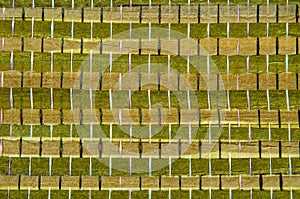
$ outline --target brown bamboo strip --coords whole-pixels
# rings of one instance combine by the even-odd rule
[[[219,46],[217,49],[217,38],[206,38],[200,39],[201,55],[226,55],[230,56],[231,55],[257,55],[256,38],[252,37],[248,37],[246,38],[223,38],[219,40]],[[177,55],[179,51],[182,56],[190,55],[188,56],[198,55],[197,49],[199,48],[196,40],[183,38],[184,34],[180,35],[180,47],[178,51],[178,39],[163,39],[167,37],[166,32],[159,35],[163,37],[160,41],[161,43],[161,55],[166,55],[170,54]],[[41,47],[42,39],[44,43],[43,52],[53,52],[57,53],[62,51],[62,43],[61,39],[55,38],[27,38],[24,42],[24,52],[40,52],[42,51]],[[115,39],[112,41],[107,40],[103,42],[102,54],[116,54],[118,55],[130,52],[133,53],[138,53],[139,49],[139,40],[128,40],[129,36],[126,35],[127,39],[122,39],[122,52],[120,50],[120,39]],[[88,54],[92,52],[98,54],[100,51],[100,40],[96,40],[90,41],[90,39],[83,39],[83,46],[81,49],[81,41],[77,39],[73,40],[67,38],[64,40],[63,53],[70,53],[72,49],[74,53],[81,53]],[[261,37],[259,40],[259,51],[260,55],[276,55],[276,39],[273,37]],[[280,48],[277,54],[296,54],[296,37],[279,37],[278,41]],[[141,41],[141,54],[151,54],[158,55],[158,40],[156,39],[148,40],[144,38]],[[4,37],[4,51],[22,51],[22,39],[17,37]],[[298,48],[300,48],[300,44],[298,42]]]
[[[227,176],[223,175],[221,179],[219,176],[203,176],[201,182],[201,186],[203,190],[214,189],[219,189],[220,179],[222,188],[227,190],[231,187],[233,190],[240,189],[252,189],[256,190],[260,189],[259,177],[257,175],[253,176],[248,175],[232,176]],[[128,176],[102,176],[101,186],[102,190],[130,190],[128,189],[136,190],[140,189],[140,185],[139,178],[135,176],[130,177]],[[151,188],[153,190],[179,190],[179,179],[176,175],[175,177],[161,176],[160,188],[159,185],[159,177],[142,177],[141,185],[143,190],[147,190]],[[61,176],[61,190],[69,190],[70,187],[73,190],[81,189],[85,190],[90,188],[94,189],[98,189],[97,183],[99,184],[97,176],[82,176],[82,185],[79,187],[80,176]],[[262,188],[266,190],[280,190],[280,175],[262,175]],[[59,190],[59,176],[41,176],[41,189],[44,190]],[[33,191],[38,189],[38,176],[22,176],[20,190],[26,190],[29,186]],[[299,176],[282,175],[283,189],[288,191],[292,187],[298,189],[300,180]],[[18,189],[18,176],[0,176],[2,186],[0,186],[2,189],[8,187],[12,190]],[[199,177],[181,177],[181,189],[187,189],[191,188],[195,190],[199,189]]]
[[[292,72],[284,72],[278,73],[278,85],[276,85],[276,74],[271,72],[259,74],[259,83],[256,79],[256,74],[251,73],[235,74],[222,74],[218,75],[219,79],[219,89],[217,86],[217,74],[206,74],[205,68],[201,68],[205,73],[200,75],[199,83],[196,74],[189,73],[180,75],[179,84],[179,90],[197,90],[199,85],[199,90],[257,90],[257,82],[259,85],[259,90],[297,90],[300,84],[296,85],[296,74]],[[41,83],[41,73],[31,72],[28,71],[23,73],[23,88],[40,88],[40,84],[45,88],[80,89],[80,72],[66,72],[62,73],[56,72],[47,72],[43,73],[43,78]],[[119,87],[120,79],[120,73],[102,73],[102,90],[135,90],[139,89],[139,74],[133,72],[122,75],[122,84],[121,88]],[[18,71],[13,70],[11,71],[3,71],[3,88],[20,88],[22,83],[22,73]],[[172,72],[173,73],[160,73],[160,90],[165,91],[169,90],[174,91],[178,90],[178,78],[177,74]],[[158,73],[140,73],[141,85],[141,90],[147,90],[158,91]],[[89,89],[96,90],[100,90],[99,81],[100,77],[98,72],[83,72],[82,85],[83,90]]]
[[[212,141],[211,143],[207,140],[202,140],[202,147],[201,158],[220,158],[225,159],[234,158],[238,159],[261,158],[277,158],[281,155],[281,158],[290,158],[288,157],[298,158],[299,156],[298,142],[282,142],[281,148],[278,142],[265,141],[261,142],[261,154],[259,151],[259,146],[258,142],[238,141]],[[40,145],[40,140],[35,139],[33,138],[23,137],[22,144],[22,150],[21,157],[60,157],[60,140],[56,138],[51,139],[47,138],[42,138],[42,152],[41,156],[39,155]],[[161,144],[161,158],[183,158],[199,158],[199,141],[193,140],[192,139],[191,144],[189,140],[181,140],[180,146],[181,152],[179,155],[179,140],[164,140]],[[139,147],[140,142],[131,142],[125,139],[121,142],[121,138],[119,141],[115,140],[111,142],[108,140],[102,142],[101,157],[106,158],[112,157],[113,158],[130,158],[140,158]],[[66,138],[62,142],[62,157],[70,157],[78,158],[80,155],[80,139],[75,139],[71,140]],[[83,151],[81,156],[84,158],[94,157],[96,158],[100,157],[99,138],[90,140],[86,138],[82,142]],[[20,156],[19,139],[3,139],[3,151],[2,156],[18,157]],[[159,141],[156,139],[152,139],[151,143],[147,142],[142,142],[143,150],[141,156],[144,158],[152,157],[154,158],[159,156]],[[219,150],[220,145],[222,151],[220,157]],[[281,154],[278,153],[281,149]]]
[[[257,6],[253,4],[244,4],[240,5],[234,4],[219,4],[219,23],[236,23],[243,22],[256,23]],[[108,8],[110,7],[103,8],[103,22],[110,22],[117,23],[121,22],[126,23],[132,22],[133,23],[140,23],[140,18],[139,14],[140,10],[140,6],[127,7],[122,7],[122,15],[119,7]],[[180,13],[181,23],[198,23],[198,5],[189,5],[181,5],[181,11]],[[200,5],[200,23],[217,23],[217,4],[206,5]],[[177,23],[178,15],[178,6],[170,5],[161,5],[161,23]],[[278,5],[278,22],[295,22],[295,16],[296,5],[290,5]],[[260,5],[259,20],[262,23],[269,23],[276,22],[276,5]],[[154,5],[152,6],[142,6],[141,23],[159,23],[158,14],[158,5]],[[53,8],[44,8],[44,19],[47,20],[53,20],[52,19],[60,21],[62,20],[62,8],[57,7]],[[80,8],[72,9],[68,8],[64,8],[64,21],[81,21],[81,17],[82,13]],[[85,17],[83,21],[87,22],[94,21],[99,22],[100,18],[101,8],[84,8]],[[25,19],[30,21],[33,16],[37,21],[42,19],[42,7],[37,7],[35,8],[25,8]],[[5,18],[10,18],[14,17],[18,18],[22,17],[22,8],[5,8],[4,14]]]

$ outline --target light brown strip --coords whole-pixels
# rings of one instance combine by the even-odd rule
[[[230,142],[226,141],[221,141],[221,158],[254,158],[259,158],[259,147],[257,142],[235,141]],[[138,142],[129,142],[129,140],[122,140],[121,145],[119,141],[114,140],[113,142],[105,141],[102,142],[101,157],[106,158],[106,157],[123,158],[133,157],[138,158],[140,157]],[[48,139],[43,139],[42,144],[42,157],[60,157],[60,139],[55,138],[51,141]],[[189,143],[188,140],[181,140],[180,148],[181,152],[180,156],[183,158],[199,158],[199,142],[194,140]],[[62,143],[62,157],[80,157],[80,146],[78,138],[71,141],[68,139],[64,139]],[[208,142],[208,140],[203,140],[201,144],[201,158],[219,158],[219,143],[216,141]],[[22,144],[22,157],[39,157],[39,140],[30,140],[24,136]],[[173,140],[169,143],[165,140],[161,145],[161,158],[179,158],[179,145],[178,140]],[[100,153],[99,142],[94,139],[92,141],[85,139],[82,142],[82,146],[83,150],[82,157],[100,157]],[[279,158],[279,142],[262,142],[261,149],[261,158]],[[153,139],[151,143],[147,142],[142,142],[142,158],[155,157],[159,157],[159,144],[157,139]],[[3,139],[3,156],[19,156],[20,151],[19,146],[20,140],[15,140]],[[281,149],[281,158],[295,157],[299,156],[298,142],[282,142]]]
[[[251,176],[247,175],[237,176],[228,176],[222,175],[221,182],[222,180],[222,188],[226,190],[230,188],[235,189],[259,189],[259,178],[257,175]],[[125,176],[127,177],[119,176],[103,176],[101,185],[103,190],[114,189],[121,189],[125,190],[132,189],[139,189],[139,178],[134,176],[133,177]],[[271,190],[269,189],[280,190],[279,175],[263,175],[262,177],[263,185],[262,189]],[[41,176],[41,189],[48,189],[55,190],[59,189],[59,176]],[[66,190],[70,189],[75,190],[80,189],[79,184],[79,176],[62,176],[61,189]],[[8,187],[12,190],[16,190],[18,187],[18,176],[0,176],[0,189],[7,189]],[[168,189],[179,190],[179,178],[176,176],[171,177],[163,176],[161,178],[161,189],[164,190]],[[214,189],[219,189],[220,180],[219,176],[203,176],[201,185],[202,189],[207,190],[211,188]],[[34,190],[38,188],[38,176],[22,176],[20,190],[27,190],[29,187]],[[181,179],[181,189],[199,189],[199,177],[195,176],[190,177],[184,176]],[[141,188],[145,190],[150,189],[155,190],[159,189],[159,177],[151,177],[143,176],[142,179]],[[82,189],[86,189],[90,188],[95,189],[99,188],[98,176],[82,176]],[[282,175],[283,189],[290,189],[290,187],[299,187],[300,177],[296,176]]]
[[[250,73],[245,73],[238,76],[235,74],[219,74],[219,90],[257,90],[256,74]],[[296,73],[287,72],[278,73],[278,90],[296,90]],[[161,73],[160,78],[160,91],[176,91],[178,88],[178,78],[176,73]],[[17,71],[3,71],[4,76],[3,85],[4,88],[20,88],[22,79],[21,72]],[[120,73],[102,73],[102,90],[119,90]],[[70,72],[63,72],[62,89],[80,89],[80,72],[68,73]],[[154,91],[158,90],[158,73],[141,73],[141,90],[146,90],[150,89]],[[259,90],[276,90],[276,73],[261,73],[259,76]],[[122,75],[122,85],[121,90],[137,90],[139,87],[139,75],[136,73],[127,73]],[[57,72],[47,72],[43,74],[43,88],[60,88],[61,80],[61,73]],[[82,82],[82,89],[86,89],[99,90],[99,73],[93,72],[94,73],[84,72]],[[201,74],[199,84],[199,90],[217,90],[217,74]],[[180,90],[197,90],[197,74],[180,74]],[[23,88],[40,88],[41,74],[33,72],[24,72],[23,77]]]
[[[222,38],[219,42],[219,55],[256,55],[256,38],[249,37],[247,38],[242,38],[238,39],[234,38]],[[146,39],[145,34],[142,38],[141,45],[141,54],[158,54],[158,40],[154,38],[161,37],[161,55],[170,55],[168,54],[178,55],[178,40],[173,38],[171,40],[167,40],[167,30],[160,35],[157,35],[150,41]],[[193,39],[186,39],[183,33],[180,37],[180,55],[197,55],[197,51],[198,47],[197,40]],[[276,39],[269,37],[261,37],[259,41],[260,55],[276,55]],[[279,39],[279,46],[282,46],[278,53],[283,55],[288,54],[296,54],[296,40],[292,37],[283,37]],[[217,55],[217,38],[204,38],[200,40],[200,47],[202,48],[201,55]],[[120,39],[117,38],[111,41],[105,39],[103,42],[102,54],[108,54],[110,53],[118,55],[120,54]],[[61,46],[62,42],[61,39],[55,38],[44,38],[44,52],[61,52]],[[22,43],[21,38],[13,37],[4,38],[5,43],[4,47],[4,51],[21,50]],[[27,38],[24,42],[24,51],[28,51],[41,52],[41,38]],[[100,40],[96,40],[90,41],[90,39],[84,39],[82,53],[89,54],[92,49],[94,53],[99,53],[100,45]],[[137,53],[139,49],[139,41],[134,39],[130,41],[122,40],[122,53]],[[72,49],[74,53],[80,53],[81,41],[65,38],[64,49],[63,48],[64,53],[70,53],[71,49]],[[129,35],[126,34],[126,38],[129,39]],[[298,49],[300,46],[298,43]]]
[[[256,5],[251,4],[236,5],[220,4],[219,19],[221,23],[234,23],[243,22],[256,23]],[[201,4],[200,9],[200,23],[217,23],[217,5],[213,5]],[[178,5],[161,5],[161,23],[178,23]],[[181,19],[181,23],[197,23],[198,5],[181,5],[181,10],[180,15]],[[276,23],[276,5],[260,5],[259,16],[260,22],[265,23]],[[278,22],[295,22],[295,5],[279,5],[278,8],[279,13]],[[158,5],[153,5],[151,6],[142,6],[142,23],[158,23]],[[139,9],[138,5],[133,7],[122,7],[122,23],[139,23]],[[120,7],[107,8],[109,7],[103,9],[103,22],[111,22],[116,23],[121,22],[120,13]],[[81,21],[81,9],[79,8],[73,9],[65,8],[64,15],[64,21]],[[100,8],[85,8],[84,12],[85,16],[84,21],[87,22],[93,21],[100,22]],[[61,8],[56,7],[54,8],[45,8],[44,13],[45,20],[52,20],[52,19],[60,21],[62,20]],[[29,21],[33,17],[41,21],[42,13],[42,9],[37,7],[38,8],[25,8],[25,16]],[[22,18],[22,8],[5,8],[5,17],[8,18],[15,17]]]

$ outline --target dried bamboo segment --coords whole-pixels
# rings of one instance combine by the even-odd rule
[[[163,5],[159,6],[155,5],[151,6],[115,7],[112,8],[106,7],[101,10],[101,8],[92,8],[84,7],[84,22],[97,21],[101,21],[101,14],[103,17],[103,22],[114,22],[112,23],[124,22],[129,23],[130,21],[134,23],[139,23],[141,18],[143,23],[159,23],[159,8],[161,13],[161,23],[177,23],[179,18],[181,23],[191,22],[192,23],[198,23],[198,16],[197,18],[198,9],[200,8],[200,23],[216,23],[218,17],[220,23],[227,23],[250,22],[255,23],[257,18],[257,6],[254,4],[244,4],[238,5],[228,4],[212,5],[203,4],[198,8],[198,5],[190,5],[182,4],[179,9],[177,5]],[[276,22],[276,5],[259,5],[259,22],[264,23],[269,23]],[[294,22],[296,17],[295,12],[297,6],[290,4],[278,6],[278,22]],[[82,9],[78,8],[72,9],[68,8],[64,8],[64,21],[82,21]],[[62,20],[62,8],[57,7],[53,8],[44,8],[44,20]],[[25,16],[25,20],[33,18],[40,20],[42,19],[42,8],[37,7],[35,8],[24,8]],[[6,8],[5,13],[5,18],[22,17],[22,9],[18,8]],[[180,8],[180,16],[178,11]]]
[[[236,55],[256,55],[255,46],[253,46],[255,39],[251,38],[235,39],[237,38],[224,38],[220,40],[219,48],[217,44],[218,39],[214,38],[205,38],[200,40],[200,46],[207,52],[203,55],[229,55],[227,56]],[[100,41],[84,41],[82,45],[81,41],[65,39],[65,43],[62,50],[62,43],[61,39],[55,38],[47,38],[43,39],[44,44],[43,52],[60,52],[69,53],[72,49],[74,53],[79,53],[89,54],[93,50],[97,49],[95,53],[100,51]],[[262,37],[259,41],[259,51],[261,55],[294,54],[296,48],[293,42],[296,43],[294,38],[288,39],[282,38],[284,39],[279,38],[279,46],[281,45],[286,46],[276,53],[276,39],[272,37]],[[174,55],[178,55],[178,51],[183,56],[188,56],[197,55],[197,44],[196,40],[190,39],[171,40],[161,39],[162,46],[166,46],[169,51],[165,49],[161,51],[161,55],[167,55],[171,52]],[[152,40],[150,41],[142,40],[141,47],[141,54],[158,54],[158,40]],[[21,38],[6,38],[4,40],[4,51],[20,51],[22,44]],[[102,53],[107,54],[120,54],[120,41],[113,40],[114,42],[103,43]],[[36,39],[28,39],[24,46],[24,51],[42,52],[41,45],[42,39],[34,38]],[[131,45],[128,49],[124,48],[121,53],[137,52],[140,40],[132,40],[129,44]],[[125,47],[127,40],[123,40]],[[287,45],[287,41],[292,45]],[[34,41],[34,45],[30,44]]]
[[[222,176],[221,178],[218,176],[203,176],[201,179],[201,185],[198,183],[200,182],[199,178],[191,177],[187,177],[181,178],[181,188],[178,177],[172,177],[162,176],[161,178],[157,177],[142,177],[141,182],[138,177],[125,177],[121,176],[117,177],[102,176],[100,185],[103,190],[114,189],[126,190],[131,189],[135,190],[140,188],[144,189],[163,190],[170,189],[177,190],[180,188],[186,189],[191,182],[193,183],[192,189],[199,189],[199,185],[205,190],[212,188],[213,189],[219,189],[219,184],[224,189],[247,189],[252,188],[256,190],[261,188],[259,177],[257,176],[241,175],[243,176]],[[73,190],[84,189],[88,189],[89,186],[83,186],[87,184],[87,180],[92,179],[94,189],[99,188],[99,180],[95,177],[85,176],[80,177],[78,176],[61,176],[61,185],[59,185],[59,176],[41,176],[41,189],[48,189],[47,185],[53,190],[57,189],[68,190],[70,187]],[[299,176],[273,175],[264,175],[262,178],[262,188],[268,190],[273,189],[278,190],[282,188],[288,190],[290,186],[295,187],[299,186]],[[24,176],[20,178],[21,184],[20,188],[23,190],[28,188],[28,186],[33,189],[38,189],[38,176]],[[2,180],[5,184],[9,182],[16,182],[8,186],[13,190],[18,188],[18,176],[1,176]],[[280,185],[280,178],[282,181],[282,185]],[[98,181],[98,186],[96,186],[97,179]]]
[[[62,73],[56,72],[49,72],[43,73],[43,78],[41,83],[41,73],[31,72],[28,71],[23,73],[14,70],[10,71],[3,71],[3,88],[20,88],[23,80],[23,88],[41,88],[40,85],[46,88],[80,89],[80,82],[82,82],[82,89],[87,90],[91,89],[96,90],[100,89],[100,79],[102,80],[101,86],[101,90],[136,90],[140,87],[143,90],[148,90],[157,91],[160,80],[160,90],[165,91],[169,90],[173,91],[180,90],[218,90],[217,77],[219,78],[219,90],[257,90],[257,84],[259,84],[259,90],[297,90],[296,79],[297,74],[290,72],[283,72],[278,74],[272,73],[263,73],[259,74],[259,83],[256,78],[257,74],[250,73],[236,74],[222,74],[218,75],[214,74],[200,74],[198,78],[196,74],[183,74],[178,77],[178,74],[172,73],[160,73],[158,81],[158,73],[127,73],[122,75],[120,88],[120,73],[103,73],[100,78],[100,73],[94,72],[91,73],[87,72],[82,73],[82,81],[80,78],[81,72],[75,72],[71,73],[67,72]],[[141,82],[139,84],[139,77]]]
[[[231,123],[231,124],[244,125],[250,124],[255,125],[266,125],[270,124],[274,126],[292,124],[298,124],[298,113],[294,110],[291,111],[283,110],[279,112],[274,110],[261,110],[259,116],[256,110],[245,111],[242,115],[241,112],[237,110],[227,111],[222,120],[218,121],[217,110],[204,109],[200,110],[201,122],[199,118],[197,109],[180,109],[180,115],[178,115],[178,109],[168,109],[164,108],[162,109],[141,109],[142,113],[143,121],[140,120],[140,113],[138,109],[106,109],[102,110],[102,124],[116,124],[118,125],[135,124],[139,125],[141,121],[142,125],[155,124],[161,125],[162,124],[199,124],[200,121],[202,125],[215,124],[220,124],[225,125]],[[22,124],[31,124],[35,125],[44,124],[60,124],[60,110],[43,109],[41,118],[40,109],[26,109],[22,110],[22,118],[20,118],[21,113],[19,109],[8,109],[3,111],[3,124],[20,124],[22,119]],[[63,124],[99,124],[99,110],[82,110],[82,114],[77,110],[64,110],[63,113],[64,117]],[[249,117],[248,113],[253,116],[254,117]]]
[[[22,141],[22,149],[20,149],[20,140],[3,140],[3,156],[18,157],[71,157],[76,158],[80,157],[87,158],[92,157],[97,158],[101,156],[103,158],[121,158],[119,157],[128,158],[130,157],[135,158],[147,158],[151,157],[156,158],[176,158],[181,157],[186,159],[193,158],[216,158],[223,158],[228,160],[230,158],[239,158],[246,159],[250,157],[255,158],[287,158],[291,157],[296,158],[299,156],[299,149],[296,142],[272,142],[265,141],[260,144],[257,142],[233,141],[229,143],[228,141],[209,142],[208,140],[203,140],[199,146],[199,141],[191,140],[183,140],[179,143],[178,140],[173,140],[168,143],[167,140],[161,143],[154,139],[151,143],[147,142],[135,142],[121,141],[112,141],[114,142],[104,141],[99,144],[99,139],[87,140],[82,141],[78,140],[71,141],[54,139],[50,141],[49,139],[35,140],[24,137]],[[209,149],[209,153],[205,151]],[[80,149],[82,146],[82,153]]]

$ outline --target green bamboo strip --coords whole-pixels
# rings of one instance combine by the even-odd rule
[[[91,197],[96,199],[107,198],[111,195],[111,198],[129,197],[129,191],[116,190],[112,190],[110,195],[108,190],[91,190]],[[191,198],[194,199],[201,198],[208,199],[210,196],[209,190],[191,190]],[[190,197],[190,192],[187,190],[171,190],[171,198],[186,198]],[[263,197],[268,198],[270,197],[270,190],[256,190],[252,192],[252,198],[255,199],[259,199]],[[50,195],[56,198],[68,198],[69,192],[68,190],[51,190]],[[247,198],[251,193],[249,190],[232,190],[232,197],[241,198]],[[79,190],[72,190],[71,193],[72,198],[86,198],[90,195],[89,191],[85,190],[77,191]],[[12,198],[20,197],[24,198],[28,197],[28,190],[10,190],[10,194]],[[48,190],[31,190],[30,193],[31,197],[44,198],[48,197]],[[291,194],[291,190],[282,190],[284,191],[275,190],[273,193],[273,197],[280,198],[289,198]],[[141,191],[133,191],[130,193],[132,197],[137,198],[149,198],[149,190],[143,190]],[[224,198],[229,194],[229,190],[211,190],[211,196],[211,197]],[[168,198],[169,196],[169,191],[152,191],[151,196],[159,198],[163,197]],[[292,192],[294,197],[300,197],[300,191],[293,189]],[[7,197],[8,191],[6,190],[0,190],[0,196]]]
[[[225,74],[229,72],[230,74],[241,74],[247,72],[247,56],[233,55],[228,57],[229,65],[229,71],[227,69],[227,56],[217,55],[212,55],[211,58],[220,74]],[[33,59],[33,71],[38,73],[43,72],[49,72],[51,65],[51,54],[47,53],[35,52]],[[70,63],[71,57],[70,53],[53,53],[53,72],[70,72],[71,68],[71,64]],[[14,68],[12,69],[19,71],[30,71],[31,52],[25,52],[15,51],[13,54]],[[257,55],[253,56],[249,56],[249,73],[266,73],[267,69],[266,65],[267,61],[265,55]],[[276,73],[286,72],[286,55],[269,55],[269,72]],[[122,55],[117,58],[112,60],[112,72],[119,73],[128,73],[129,55]],[[185,56],[181,57],[182,56],[170,55],[170,66],[172,69],[181,73],[187,73],[187,61]],[[79,71],[84,60],[89,60],[89,55],[83,54],[73,53],[72,60],[72,70],[75,72]],[[300,55],[288,55],[288,72],[298,73],[299,69]],[[148,64],[148,55],[144,55],[132,54],[131,57],[132,69],[139,67],[143,64]],[[0,63],[0,70],[3,71],[10,70],[11,52],[2,52],[0,56],[1,58]],[[152,55],[151,58],[151,63],[156,63],[163,64],[159,70],[167,72],[167,65],[168,57],[161,55],[162,56]],[[199,69],[190,62],[190,73],[197,73]],[[94,63],[93,68],[93,72],[103,71]],[[109,67],[104,71],[109,72]],[[195,56],[190,56],[191,60]],[[95,52],[95,57],[98,57]]]
[[[251,125],[251,140],[256,141],[270,141],[270,131],[271,133],[271,141],[300,141],[300,132],[298,128],[291,125],[290,134],[288,126],[282,126],[282,128],[266,127],[258,128],[258,125]],[[50,125],[34,125],[31,127],[28,125],[23,125],[11,124],[11,128],[9,124],[2,124],[0,127],[0,137],[24,138],[32,136],[34,138],[50,138]],[[229,131],[228,125],[224,126],[221,133],[219,139],[223,141],[231,140],[236,141],[240,140],[243,141],[249,141],[249,127],[239,127],[236,125],[231,125]],[[76,139],[80,138],[80,135],[77,131],[76,126],[72,125],[72,132],[70,132],[70,125],[65,124],[61,125],[52,125],[52,138],[57,139],[61,137],[65,138]],[[159,139],[165,140],[169,140],[169,125],[157,126],[159,125],[152,125],[153,132],[155,133],[152,138],[152,142],[158,142]],[[112,138],[117,140],[120,139],[130,139],[130,131],[129,133],[130,126],[124,124],[121,129],[119,125],[112,125]],[[206,136],[209,131],[209,127],[202,126],[197,128],[197,132],[193,139],[196,140],[206,139]],[[106,125],[102,124],[100,127],[104,133],[105,136],[108,140],[110,136],[110,125]],[[173,138],[176,134],[179,126],[175,124],[171,124],[171,135]],[[132,131],[137,132],[140,128],[132,125]],[[86,128],[89,133],[90,131],[90,125],[83,125],[82,128]],[[188,131],[188,126],[184,125],[181,125],[181,129]],[[96,129],[93,129],[93,135],[97,135]],[[212,131],[216,131],[216,127],[212,127]],[[32,133],[30,133],[30,128],[32,128]],[[10,136],[10,134],[10,127],[12,132]]]
[[[32,91],[34,109],[51,109],[51,92],[49,88],[33,88]],[[31,108],[30,93],[30,88],[12,88],[13,98],[13,108],[20,109],[27,109]],[[264,90],[249,90],[250,110],[268,110],[268,103],[267,92]],[[53,110],[65,110],[70,109],[70,89],[61,89],[53,88]],[[284,90],[269,90],[269,96],[270,110],[288,110],[286,91]],[[233,90],[229,91],[230,109],[248,109],[247,96],[247,91],[240,91]],[[170,91],[170,108],[188,108],[187,91]],[[94,103],[93,106],[94,109],[110,109],[109,94],[109,90],[96,90],[93,96]],[[131,98],[132,108],[149,109],[148,98],[148,91],[144,90],[142,91],[136,91],[132,93]],[[193,96],[196,96],[197,99],[192,98],[192,107],[198,107],[201,109],[208,109],[208,97],[207,91],[193,91]],[[161,106],[166,108],[169,106],[168,91],[151,91],[151,104],[161,104]],[[128,91],[113,91],[113,102],[117,102],[122,99],[122,104],[113,103],[113,108],[129,108],[129,100]],[[289,90],[288,95],[289,99],[288,100],[290,110],[296,110],[300,109],[299,94],[299,90]],[[10,109],[10,88],[1,88],[0,91],[0,109]],[[224,94],[219,97],[223,97],[224,104],[223,108],[227,109],[228,99],[228,93]],[[81,93],[85,97],[87,102],[89,102],[90,93],[87,89]],[[212,98],[211,100],[216,100],[216,98]]]
[[[201,175],[209,175],[209,163],[212,166],[211,175],[229,175],[229,159],[211,159],[211,163],[209,159],[191,159],[191,168],[192,176]],[[90,158],[71,158],[71,172],[72,176],[86,175],[90,175]],[[70,158],[52,158],[51,176],[70,175]],[[41,158],[31,157],[31,175],[49,176],[49,158]],[[28,175],[29,167],[29,158],[10,157],[11,175]],[[270,158],[252,158],[251,161],[252,175],[266,174],[270,174]],[[100,159],[92,158],[92,176],[109,176],[109,158],[102,158]],[[250,159],[231,159],[231,172],[232,176],[241,174],[250,175]],[[190,159],[179,159],[172,162],[171,169],[172,176],[189,176],[189,169]],[[273,174],[285,173],[289,173],[290,171],[288,158],[272,158],[272,170]],[[169,175],[169,164],[168,166],[169,159],[159,159],[160,162],[167,166],[152,172],[152,176]],[[8,170],[8,157],[0,157],[0,164],[1,174],[7,174]],[[119,171],[112,168],[112,176],[117,176],[122,175],[129,176],[129,158],[124,158],[124,165],[128,164],[128,171]],[[291,158],[292,168],[295,173],[300,172],[299,168],[300,162],[298,158]],[[140,163],[144,164],[143,169],[148,170],[149,159],[137,159],[133,158],[132,162]],[[143,176],[147,176],[149,172],[135,173],[137,167],[133,166],[133,175],[136,176],[142,175]],[[112,158],[112,166],[120,161],[120,159],[116,158]],[[152,165],[159,163],[157,159],[152,159]]]

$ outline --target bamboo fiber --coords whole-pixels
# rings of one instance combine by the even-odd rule
[[[300,148],[299,51],[300,21],[298,0],[255,0],[213,1],[185,0],[132,0],[124,1],[74,0],[70,1],[54,0],[11,1],[1,0],[2,16],[0,26],[0,198],[252,198],[300,198]]]

